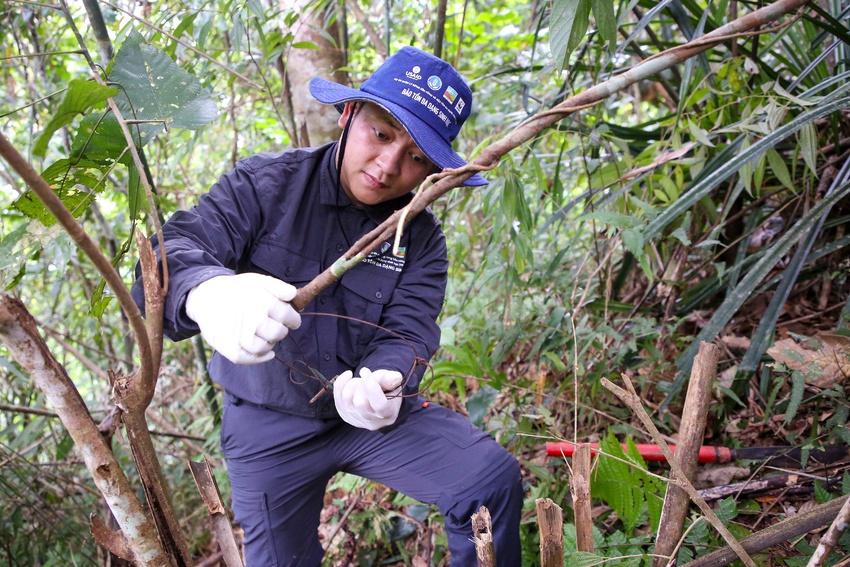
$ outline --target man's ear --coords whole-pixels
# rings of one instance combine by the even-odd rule
[[[356,112],[357,101],[349,101],[344,104],[343,110],[339,117],[338,122],[338,126],[343,129],[345,128],[352,114]]]

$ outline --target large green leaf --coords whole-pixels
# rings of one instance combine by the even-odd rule
[[[550,24],[550,42],[555,64],[561,69],[567,68],[570,55],[580,42],[587,30],[591,6],[591,0],[552,0],[552,12]]]
[[[116,97],[116,102],[126,119],[155,121],[148,125],[152,128],[142,135],[144,144],[150,140],[149,136],[167,126],[180,128],[197,129],[217,118],[217,110],[207,91],[197,79],[181,68],[162,51],[143,42],[142,36],[134,32],[122,46],[116,57],[109,79],[121,86],[124,95]]]
[[[130,126],[136,147],[143,147],[167,126],[181,128],[196,129],[216,119],[217,111],[207,91],[203,89],[199,81],[176,64],[162,51],[143,42],[141,34],[132,32],[116,56],[109,77],[110,83],[120,85],[120,92],[114,99],[125,120],[143,121]],[[72,144],[72,157],[83,158],[100,163],[109,164],[119,160],[128,163],[123,157],[127,147],[126,138],[115,115],[108,113],[104,115],[89,115],[83,119]]]
[[[60,128],[70,123],[77,116],[85,113],[94,106],[103,102],[108,98],[117,94],[119,90],[114,87],[102,85],[96,82],[82,79],[75,79],[70,82],[58,107],[44,129],[35,141],[32,151],[34,155],[44,157],[49,142],[53,134]]]

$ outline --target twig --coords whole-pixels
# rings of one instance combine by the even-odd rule
[[[127,15],[148,27],[155,30],[193,52],[208,60],[228,72],[238,77],[248,84],[264,92],[266,91],[262,86],[243,75],[220,62],[203,52],[174,36],[163,29],[144,19],[106,0],[101,0],[103,4],[107,5],[114,9]]]
[[[747,567],[756,567],[753,560],[688,480],[678,463],[669,447],[660,434],[652,420],[643,408],[640,399],[627,375],[621,374],[622,378],[628,389],[627,391],[616,385],[606,378],[601,378],[601,383],[624,402],[635,414],[645,426],[665,456],[671,468],[671,483],[675,483],[685,490],[729,546]]]
[[[807,565],[807,567],[820,567],[847,528],[850,521],[850,498],[844,502],[844,503],[827,532],[821,539],[818,546]]]

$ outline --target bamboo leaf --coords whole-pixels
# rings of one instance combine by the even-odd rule
[[[785,125],[756,142],[733,158],[719,164],[715,169],[708,171],[708,166],[700,173],[701,179],[693,184],[681,197],[650,222],[645,233],[647,240],[657,237],[664,228],[742,167],[758,158],[779,142],[809,124],[824,116],[850,105],[850,97],[845,96],[827,102],[797,116]],[[850,88],[850,83],[842,87],[840,91],[842,94]]]
[[[817,173],[817,155],[818,147],[816,126],[812,123],[804,125],[798,136],[801,149],[801,154],[806,164],[811,171]]]
[[[788,168],[781,156],[774,148],[769,148],[766,153],[767,160],[775,175],[782,185],[790,190],[795,191],[794,185]]]

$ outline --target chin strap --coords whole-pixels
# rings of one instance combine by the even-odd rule
[[[357,109],[355,105],[347,120],[341,136],[337,156],[337,190],[340,190],[341,178],[341,169],[349,131],[354,115]]]

